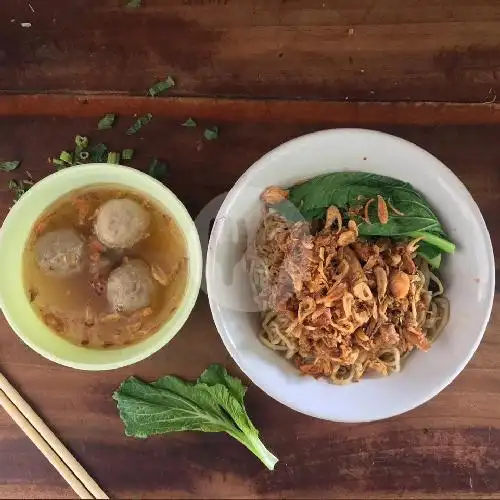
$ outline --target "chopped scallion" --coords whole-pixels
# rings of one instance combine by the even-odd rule
[[[65,151],[61,151],[60,156],[59,154],[59,159],[66,164],[71,165],[72,165],[73,161],[73,155],[69,152]]]
[[[216,125],[211,128],[206,128],[204,131],[204,138],[208,141],[210,141],[218,139],[219,135],[219,129]]]
[[[107,163],[112,164],[119,164],[120,162],[120,153],[118,152],[109,152],[107,158]]]
[[[197,127],[197,123],[192,118],[188,118],[183,124],[182,122],[182,126],[186,127],[193,128]]]
[[[1,162],[0,163],[0,171],[7,172],[13,171],[14,170],[18,168],[21,162],[22,161],[3,161]]]
[[[132,160],[134,155],[134,150],[132,149],[125,149],[121,151],[121,156],[123,160]]]
[[[101,130],[106,130],[112,128],[113,125],[115,121],[116,115],[112,113],[109,113],[104,115],[98,123],[98,129]]]
[[[169,76],[164,80],[160,81],[156,83],[148,89],[148,94],[153,97],[154,97],[167,90],[175,86],[175,82],[171,76]]]
[[[168,166],[166,163],[159,160],[156,157],[151,163],[148,169],[148,174],[154,178],[158,180],[163,181],[168,173]]]
[[[148,113],[144,115],[139,117],[134,123],[127,131],[127,135],[133,135],[139,131],[143,126],[150,122],[153,116],[151,113]]]

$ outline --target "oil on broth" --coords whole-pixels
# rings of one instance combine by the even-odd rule
[[[187,282],[187,253],[183,235],[171,217],[143,194],[118,185],[101,184],[74,191],[58,200],[46,210],[34,225],[23,255],[23,278],[26,293],[35,312],[54,332],[75,344],[92,348],[103,348],[118,347],[138,342],[155,333],[172,315],[183,298]],[[123,198],[135,201],[147,210],[150,216],[148,235],[128,249],[105,248],[95,236],[94,223],[99,207],[110,200]],[[112,310],[106,296],[106,283],[110,272],[126,262],[133,262],[133,259],[142,259],[149,267],[154,283],[150,305],[128,313]],[[79,272],[63,277],[54,276],[43,271],[37,260],[35,246],[39,238],[54,231],[62,229],[74,229],[84,241],[84,268]]]

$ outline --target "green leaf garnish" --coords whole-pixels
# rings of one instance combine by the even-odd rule
[[[437,247],[429,244],[424,241],[419,241],[417,253],[424,259],[428,262],[431,267],[438,269],[440,266],[442,258],[442,251]]]
[[[154,97],[167,90],[175,86],[175,82],[171,76],[169,76],[164,80],[160,81],[156,83],[148,89],[148,94],[153,97]]]
[[[143,126],[150,122],[153,116],[151,113],[148,113],[144,115],[139,117],[134,123],[127,131],[126,134],[129,135],[133,135],[139,131]]]
[[[289,189],[289,201],[273,207],[286,217],[293,212],[288,205],[296,207],[294,215],[298,214],[307,220],[324,217],[329,206],[334,205],[346,212],[363,208],[370,199],[376,200],[379,194],[389,205],[389,218],[387,223],[380,223],[377,213],[377,203],[371,203],[368,210],[369,222],[358,216],[353,217],[358,224],[359,235],[369,237],[374,236],[422,238],[428,244],[446,252],[453,253],[456,247],[447,237],[436,215],[421,193],[417,191],[408,183],[388,177],[375,174],[358,172],[337,172],[316,177]],[[438,263],[436,254],[431,257],[434,263]]]
[[[148,174],[154,178],[158,180],[163,181],[168,173],[168,165],[165,163],[155,158],[151,163],[148,169]]]
[[[269,470],[273,470],[278,460],[264,445],[259,438],[259,433],[250,420],[244,405],[244,397],[246,389],[239,380],[229,375],[221,365],[211,365],[195,383],[188,382],[173,376],[166,376],[148,384],[132,376],[123,382],[113,396],[117,403],[120,417],[125,426],[125,435],[144,438],[154,435],[180,431],[225,432],[236,439],[258,457]]]
[[[182,122],[182,126],[187,127],[193,128],[197,127],[197,123],[192,118],[188,118],[183,124]]]
[[[101,130],[106,130],[112,128],[113,125],[115,121],[116,115],[112,113],[109,113],[104,115],[98,123],[98,129]]]
[[[90,151],[90,161],[93,163],[102,163],[106,161],[107,159],[107,153],[108,149],[105,144],[101,143],[91,147],[89,151]]]
[[[141,4],[142,0],[131,0],[124,6],[127,8],[137,8],[141,6]]]
[[[125,149],[121,151],[121,156],[123,160],[132,160],[134,155],[134,150],[132,149]]]
[[[7,172],[13,171],[14,170],[18,168],[21,163],[21,161],[2,161],[4,162],[0,162],[0,171]]]
[[[219,135],[219,129],[217,126],[213,126],[215,127],[205,129],[203,134],[205,139],[208,141],[210,141],[218,139]]]
[[[112,164],[119,164],[120,162],[120,153],[118,152],[109,152],[107,158],[107,163]]]

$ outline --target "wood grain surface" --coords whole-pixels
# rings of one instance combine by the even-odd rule
[[[125,9],[125,0],[2,0],[0,22],[0,92],[115,92],[141,95],[156,80],[172,73],[179,83],[173,95],[237,96],[358,100],[492,101],[499,91],[500,49],[500,2],[493,0],[239,0],[143,0],[141,9]]]
[[[154,116],[168,117],[183,123],[190,115],[208,121],[231,122],[235,121],[256,123],[295,124],[314,126],[339,126],[349,123],[356,123],[356,126],[393,125],[425,125],[429,126],[448,125],[500,124],[500,103],[468,103],[404,102],[350,102],[278,99],[262,99],[187,97],[163,97],[152,100],[151,97],[112,95],[73,95],[48,93],[42,94],[0,95],[0,116],[35,116],[58,117],[76,116],[97,118],[102,116],[103,110],[120,114],[133,115],[140,115],[154,111]]]
[[[127,368],[106,373],[79,372],[48,362],[22,344],[4,321],[0,320],[0,367],[111,496],[117,498],[248,498],[500,498],[500,300],[497,293],[492,319],[478,351],[461,375],[444,391],[428,403],[404,415],[377,423],[354,425],[330,423],[303,416],[274,401],[252,385],[247,396],[248,411],[262,435],[262,439],[281,459],[275,472],[269,472],[241,445],[222,434],[179,433],[145,440],[126,438],[110,394],[126,376],[134,374],[148,380],[171,373],[194,379],[212,361],[225,364],[231,373],[242,376],[227,354],[212,323],[206,297],[202,292],[192,316],[170,345],[147,360]],[[31,117],[0,117],[0,158],[23,159],[22,168],[13,174],[0,173],[0,215],[5,217],[12,199],[7,187],[8,178],[21,178],[28,169],[37,180],[52,172],[45,158],[71,146],[77,132],[108,143],[114,148],[135,147],[138,152],[136,166],[144,167],[153,155],[169,161],[171,168],[166,184],[183,200],[194,217],[211,199],[229,189],[242,172],[261,155],[285,140],[321,127],[313,124],[222,122],[220,140],[198,145],[202,129],[185,129],[177,121],[157,117],[135,137],[127,137],[124,132],[131,119],[123,116],[113,131],[97,131],[95,118]],[[499,125],[469,126],[411,126],[381,128],[417,143],[445,162],[464,181],[479,205],[489,226],[496,255],[500,255],[500,170]],[[9,418],[0,410],[0,498],[69,498],[74,495]],[[201,126],[220,123],[202,121]]]

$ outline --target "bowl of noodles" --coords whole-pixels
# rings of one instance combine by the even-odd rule
[[[206,280],[212,315],[224,344],[241,369],[271,397],[302,413],[335,421],[354,422],[371,421],[400,414],[426,402],[447,386],[463,369],[478,347],[490,316],[494,292],[494,258],[488,231],[477,205],[461,181],[436,158],[412,143],[383,133],[357,129],[338,129],[318,132],[285,143],[261,158],[239,179],[222,204],[214,223],[207,254]]]

